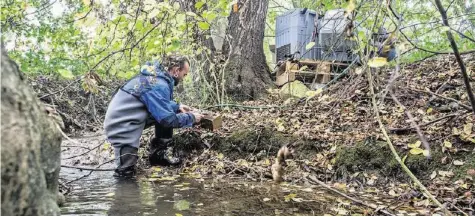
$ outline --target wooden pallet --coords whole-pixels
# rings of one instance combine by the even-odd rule
[[[331,77],[336,74],[331,72],[332,66],[336,66],[343,67],[348,66],[348,64],[336,62],[308,60],[303,60],[295,62],[287,61],[279,67],[277,71],[275,85],[280,86],[292,81],[299,80],[305,83],[313,83],[314,79],[316,83],[320,83],[324,84],[330,81]]]

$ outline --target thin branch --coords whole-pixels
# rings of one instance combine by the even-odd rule
[[[449,27],[450,29],[458,34],[464,38],[475,43],[475,39],[472,38],[457,30],[450,26]]]
[[[388,83],[389,92],[392,98],[404,111],[407,117],[408,117],[413,129],[415,129],[421,142],[424,145],[426,152],[427,150],[428,156],[426,157],[430,158],[430,146],[427,140],[419,126],[416,122],[415,119],[412,114],[397,98],[394,93],[393,87],[395,81],[399,75],[398,74],[399,69],[399,65],[396,65],[396,68],[394,74],[394,79]]]
[[[148,31],[136,42],[130,47],[127,47],[110,53],[95,64],[91,69],[92,70],[93,70],[103,62],[112,56],[118,53],[125,52],[125,51],[134,49],[138,44],[148,36],[151,32],[157,28],[163,19],[168,16],[168,12],[167,14],[163,16],[160,22],[156,22],[158,23],[155,25]]]
[[[451,31],[446,31],[446,34],[454,53],[457,61],[461,70],[461,72],[464,78],[464,82],[466,87],[467,93],[471,103],[473,112],[475,115],[475,97],[471,87],[467,71],[462,59],[458,50],[457,44],[456,44],[454,39],[453,38]],[[449,23],[448,23],[446,11],[443,8],[442,4],[440,0],[435,0],[435,2],[440,13],[442,17],[444,25],[448,27],[450,27]]]
[[[69,87],[73,84],[79,82],[81,79],[82,81],[83,76],[81,76],[81,77],[71,82],[70,83],[59,90],[45,95],[40,97],[39,99],[42,99],[55,94],[59,93],[63,91]]]
[[[419,126],[422,128],[438,122],[442,120],[449,119],[453,118],[459,115],[460,114],[450,114],[436,119],[432,121],[425,123]],[[389,128],[389,131],[393,132],[391,133],[406,131],[415,129],[412,127],[408,127],[406,128]]]
[[[94,168],[87,167],[73,166],[65,165],[61,165],[61,167],[65,168],[69,168],[82,170],[93,171],[113,171],[116,169],[114,168],[96,168],[98,167]],[[111,160],[105,163],[109,163],[115,160],[114,158],[113,160]]]
[[[46,9],[50,8],[52,5],[56,3],[56,0],[54,0],[54,1],[46,3],[47,4],[42,5],[42,7],[32,12],[25,14],[23,15],[25,16],[35,14],[45,10]]]
[[[327,185],[316,178],[317,177],[312,176],[308,176],[307,180],[313,183],[315,183],[327,189],[332,192],[337,194],[343,197],[361,205],[371,208],[382,213],[386,215],[393,216],[395,215],[385,210],[380,209],[377,205],[373,204],[369,204],[365,202],[349,196]]]
[[[77,145],[61,145],[61,148],[81,148],[90,150],[90,148],[88,147]]]
[[[470,106],[466,105],[459,101],[455,99],[448,97],[446,97],[442,95],[432,92],[428,90],[423,90],[411,88],[408,88],[409,90],[419,92],[430,94],[456,103],[467,110],[468,111],[472,111],[472,108]]]
[[[90,175],[95,171],[113,171],[115,170],[111,168],[111,169],[98,170],[99,168],[100,167],[108,163],[115,161],[115,159],[111,159],[111,160],[105,162],[95,167],[94,170],[90,169],[87,170],[91,171],[89,173],[82,176],[73,180],[67,182],[63,185],[66,185],[79,180],[86,177]],[[68,166],[64,165],[61,165],[61,167],[69,168],[73,168],[73,167]],[[76,167],[75,167],[74,168],[75,169],[80,169]],[[81,169],[84,170],[86,169]]]
[[[66,22],[66,24],[68,24],[73,23],[86,18],[89,15],[93,8],[94,2],[94,0],[90,0],[90,8],[88,12],[83,16],[79,18]]]
[[[378,107],[376,103],[376,95],[374,91],[372,73],[367,69],[367,74],[370,92],[371,92],[373,109],[375,114],[375,117],[379,125],[380,130],[381,130],[390,149],[394,157],[399,164],[406,173],[411,179],[422,191],[425,195],[447,214],[451,215],[450,211],[449,211],[436,199],[418,179],[403,162],[393,145],[389,136],[381,120]]]
[[[63,159],[65,160],[74,158],[82,156],[89,153],[94,150],[98,148],[102,145],[103,145],[101,142],[100,144],[94,147],[87,151],[77,155],[71,156]]]
[[[411,40],[407,35],[406,36],[402,30],[399,30],[400,32],[407,41],[414,47],[418,49],[429,53],[436,54],[455,54],[452,52],[446,52],[434,51],[430,50],[420,47],[413,42]],[[471,54],[471,53],[475,53],[475,50],[466,50],[468,51],[460,52],[459,53],[460,55]]]
[[[422,191],[422,192],[442,210],[444,211],[446,215],[451,215],[451,212],[436,199],[419,180],[404,163],[400,157],[391,141],[391,140],[382,122],[376,100],[376,95],[374,90],[373,81],[371,70],[368,69],[366,72],[370,91],[372,100],[373,111],[375,115],[375,119],[377,120],[380,129],[385,138],[386,141],[394,157],[399,164],[406,173],[411,179]],[[399,26],[401,22],[401,17],[396,17],[398,20]],[[388,8],[392,9],[390,4],[391,0],[389,0]],[[399,62],[399,58],[395,57],[398,64]]]
[[[445,11],[446,12],[447,12],[455,1],[456,0],[452,0],[449,5]]]

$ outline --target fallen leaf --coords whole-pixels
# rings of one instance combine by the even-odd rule
[[[451,171],[438,171],[438,174],[444,177],[451,177],[455,174]]]
[[[293,193],[290,194],[285,196],[284,198],[285,202],[287,202],[296,197],[297,195]]]
[[[464,162],[463,161],[455,160],[453,163],[454,165],[459,166],[464,165]]]
[[[175,216],[183,216],[183,215],[179,213],[175,213]]]
[[[387,59],[383,57],[376,57],[368,61],[368,66],[372,67],[373,68],[378,68],[383,66],[387,64]]]
[[[291,200],[295,202],[301,202],[304,200],[301,198],[292,198]]]
[[[398,194],[396,194],[394,190],[391,190],[387,193],[391,196],[398,196]]]
[[[464,131],[463,129],[464,134],[469,135],[471,135],[472,127],[473,127],[473,123],[469,123],[465,125],[464,126]]]
[[[263,198],[263,202],[266,202],[272,200],[269,198]]]
[[[437,174],[434,170],[430,176],[431,181],[433,179],[437,176]]]
[[[432,113],[433,109],[432,108],[428,108],[426,112],[428,114]]]
[[[409,144],[408,147],[411,148],[419,148],[421,144],[421,141],[418,141],[412,144]]]
[[[414,148],[410,150],[410,153],[414,155],[418,155],[423,153],[424,150],[420,148]]]
[[[452,143],[448,141],[444,141],[444,147],[448,148],[452,148]]]
[[[174,209],[176,209],[180,211],[188,210],[190,207],[190,203],[188,201],[184,200],[181,200],[177,201],[174,205]]]

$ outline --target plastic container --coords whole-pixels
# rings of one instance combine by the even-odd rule
[[[300,52],[300,55],[296,55],[296,58],[307,59],[316,59],[318,52],[316,45],[307,51],[306,46],[309,42],[315,41],[314,33],[315,27],[315,18],[316,14],[315,11],[304,9],[292,9],[277,17],[276,22],[276,61],[284,60],[286,55],[291,55]]]
[[[319,23],[318,34],[318,44],[323,47],[325,51],[331,50],[332,51],[341,52],[350,50],[354,47],[355,43],[352,41],[346,39],[346,28],[350,21],[345,17],[345,9],[334,9],[326,12],[323,18]]]

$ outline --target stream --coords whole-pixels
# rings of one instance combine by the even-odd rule
[[[324,215],[358,215],[377,214],[368,209],[332,193],[320,186],[304,182],[299,184],[286,183],[276,184],[270,179],[265,179],[258,181],[245,176],[238,177],[227,174],[214,176],[208,178],[192,173],[177,173],[167,168],[156,168],[154,173],[158,176],[141,177],[136,180],[120,180],[115,178],[112,171],[96,171],[85,177],[90,172],[77,169],[62,168],[60,174],[61,183],[66,183],[72,180],[77,180],[67,184],[69,191],[66,195],[66,201],[61,208],[61,215],[125,215],[129,216],[200,215]],[[398,200],[375,188],[359,189],[351,194],[377,206],[398,208],[397,213],[405,215],[411,214],[428,215],[426,210],[416,210],[411,207],[403,206],[404,202]],[[72,147],[71,142],[65,141],[63,145],[62,164],[95,167],[87,164],[96,161],[104,162],[111,158],[111,152],[103,148],[81,155],[85,150]],[[103,144],[104,138],[99,135],[92,135],[74,139],[79,143],[86,144],[90,148]],[[115,164],[109,163],[101,168],[113,168]],[[80,154],[80,158],[73,157]]]
[[[330,204],[335,204],[332,199],[325,197],[320,201],[313,200],[301,201],[285,201],[286,195],[293,195],[294,190],[284,187],[276,187],[270,182],[254,182],[225,180],[217,181],[213,179],[194,179],[178,177],[160,180],[152,180],[146,177],[139,180],[118,180],[112,176],[112,172],[95,172],[91,175],[69,184],[71,190],[66,196],[66,202],[61,209],[62,215],[142,215],[146,216],[151,215],[261,215],[323,215],[329,210]],[[63,168],[61,172],[61,178],[65,180],[72,180],[80,177],[90,172]],[[316,190],[313,194],[331,196],[326,192]]]
[[[172,183],[158,184],[146,180],[142,181],[132,180],[117,180],[112,176],[113,172],[95,172],[89,176],[71,184],[71,191],[66,197],[66,202],[61,209],[62,215],[126,215],[130,216],[137,215],[176,215],[177,213],[185,215],[196,215],[200,213],[200,208],[189,209],[190,205],[198,207],[201,194],[205,193],[202,184],[195,182],[190,182],[189,187],[185,189],[179,189]],[[61,174],[62,178],[73,179],[80,177],[88,173],[72,169],[63,169]],[[181,203],[183,207],[176,206]]]

